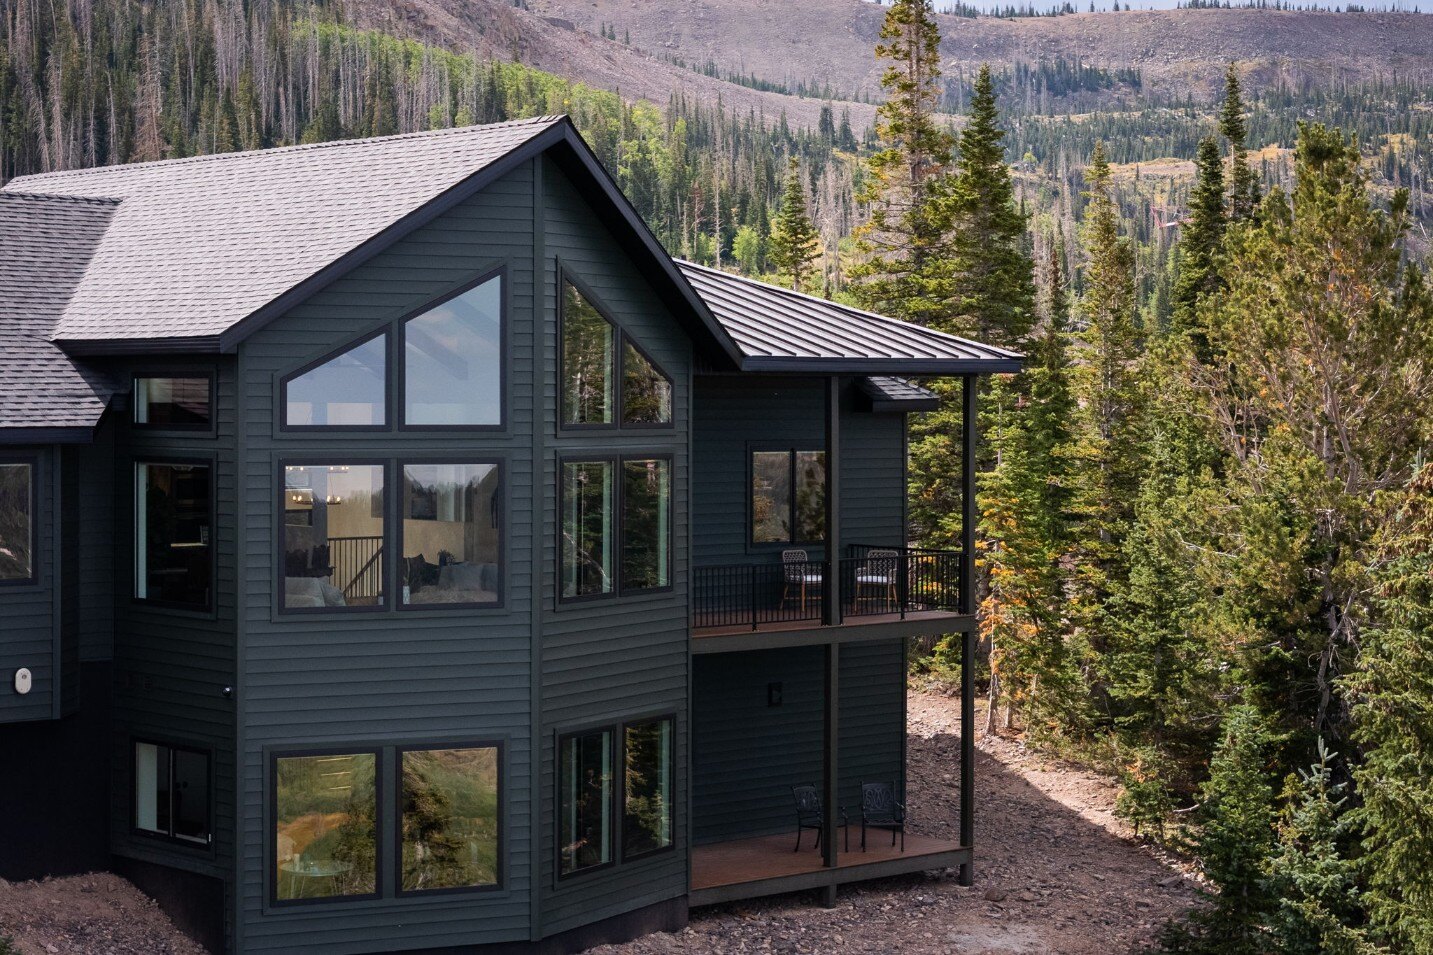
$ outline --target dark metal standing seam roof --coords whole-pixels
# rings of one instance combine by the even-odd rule
[[[106,376],[76,364],[49,340],[112,218],[117,204],[111,200],[0,193],[0,442],[85,440],[103,411],[114,389]]]
[[[1018,372],[1023,355],[691,263],[678,260],[679,267],[720,322],[735,339],[744,356],[740,367],[745,371],[805,371],[815,373],[883,373],[944,375]]]

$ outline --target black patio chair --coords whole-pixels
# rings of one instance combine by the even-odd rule
[[[825,820],[822,799],[816,787],[809,785],[791,787],[796,806],[798,833],[795,851],[799,852],[803,829],[816,829],[816,849],[820,849]],[[849,851],[849,837],[848,820],[844,808],[837,807],[837,826],[844,831],[845,851]]]
[[[862,798],[861,849],[866,850],[866,829],[887,830],[891,831],[893,848],[899,833],[901,852],[904,852],[905,807],[895,799],[894,786],[888,782],[866,783],[861,784]]]

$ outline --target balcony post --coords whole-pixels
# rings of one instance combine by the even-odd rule
[[[839,794],[838,754],[839,750],[839,697],[840,645],[833,642],[824,646],[824,707],[823,808],[824,812],[822,833],[823,845],[823,864],[828,867],[836,867],[839,859],[839,848],[837,842],[841,809]],[[828,908],[835,904],[835,885],[829,885],[826,889],[823,901]]]
[[[977,431],[977,376],[968,375],[963,377],[962,410],[962,553],[960,563],[959,604],[962,614],[973,614],[975,610],[976,476]],[[962,632],[961,685],[961,741],[960,844],[968,848],[973,846],[975,788],[974,691],[975,628],[972,621],[965,621]],[[973,863],[967,862],[959,869],[959,883],[968,886],[973,884]]]
[[[825,534],[826,570],[822,591],[823,597],[823,624],[834,625],[841,621],[840,504],[840,425],[841,381],[840,376],[831,376],[827,381],[827,391],[825,405]]]

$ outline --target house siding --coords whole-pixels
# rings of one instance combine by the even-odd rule
[[[34,559],[36,576],[34,582],[0,584],[0,605],[6,622],[0,632],[0,724],[52,719],[58,716],[63,702],[61,692],[60,595],[55,576],[62,535],[57,533],[56,496],[62,482],[56,449],[49,447],[29,448],[7,447],[0,451],[0,458],[16,456],[34,461],[35,512]],[[19,668],[28,668],[32,675],[32,690],[23,696],[14,691],[14,676]]]

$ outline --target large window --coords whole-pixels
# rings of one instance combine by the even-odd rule
[[[406,749],[399,752],[401,783],[401,892],[497,886],[499,879],[500,839],[500,751],[495,745],[476,748],[431,749]]]
[[[212,426],[211,400],[212,380],[209,376],[197,377],[135,377],[134,382],[133,421],[138,426],[176,430],[206,430]]]
[[[606,460],[564,461],[561,468],[561,491],[560,594],[563,599],[578,599],[661,588],[670,585],[671,527],[671,460],[666,458],[636,457]]]
[[[407,464],[403,465],[402,578],[402,603],[406,606],[474,604],[495,604],[502,598],[501,473],[498,464],[482,464]]]
[[[624,749],[622,847],[623,859],[631,859],[673,846],[673,799],[672,738],[674,721],[669,717],[629,724],[624,727]]]
[[[384,466],[379,464],[292,464],[284,466],[283,511],[283,586],[280,597],[284,609],[336,609],[350,607],[377,607],[383,605],[385,561]]]
[[[135,597],[139,599],[182,607],[205,608],[211,606],[213,570],[211,528],[213,498],[212,467],[202,464],[138,463],[136,467]]]
[[[502,277],[495,276],[404,322],[404,424],[412,426],[497,426],[502,424]]]
[[[561,737],[559,744],[558,815],[559,874],[565,876],[610,864],[613,860],[614,733],[609,728]]]
[[[377,752],[361,752],[284,756],[275,757],[273,765],[274,885],[274,900],[280,902],[375,895],[377,891]]]
[[[751,534],[753,543],[809,543],[823,541],[825,534],[825,453],[821,451],[778,450],[752,452],[751,467]]]
[[[33,461],[0,461],[0,583],[22,583],[35,580],[35,466]]]
[[[210,811],[210,759],[207,752],[148,742],[135,742],[134,747],[134,786],[133,823],[136,830],[199,845],[208,845],[211,840]]]
[[[646,427],[672,424],[672,381],[614,322],[610,321],[570,280],[563,280],[561,312],[562,383],[561,420],[565,427]]]
[[[380,334],[347,348],[310,369],[288,379],[283,386],[284,422],[289,427],[383,427],[387,422],[387,371],[388,335]]]

